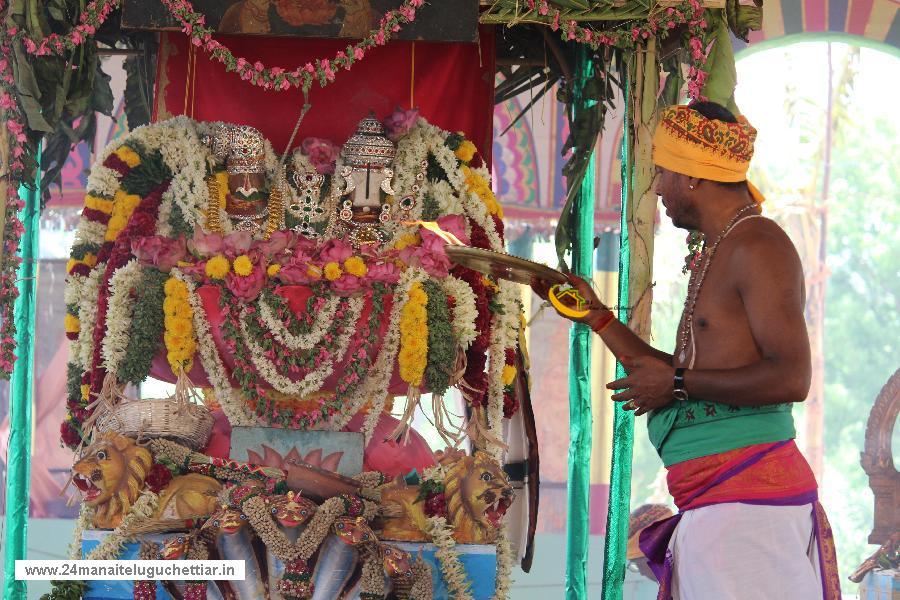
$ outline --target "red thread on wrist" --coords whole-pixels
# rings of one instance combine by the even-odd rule
[[[598,323],[597,323],[591,328],[595,333],[599,334],[609,327],[615,319],[613,312],[608,310]]]

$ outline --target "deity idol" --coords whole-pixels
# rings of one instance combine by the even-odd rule
[[[153,377],[203,391],[204,400],[217,417],[213,432],[174,431],[184,418],[152,419],[152,436],[142,420],[130,438],[187,439],[190,450],[163,446],[161,467],[174,469],[172,482],[188,481],[186,471],[206,464],[211,488],[259,477],[263,497],[286,496],[316,479],[291,476],[294,468],[318,475],[327,465],[303,463],[313,452],[298,440],[335,439],[329,432],[360,432],[364,440],[361,472],[343,472],[344,490],[314,483],[310,495],[328,509],[306,527],[291,517],[265,527],[258,499],[222,509],[202,527],[221,557],[248,557],[253,532],[284,541],[266,548],[282,557],[284,576],[269,572],[266,559],[249,565],[250,578],[236,589],[240,597],[255,597],[274,580],[284,597],[306,592],[313,569],[322,591],[355,586],[356,576],[325,577],[328,572],[368,570],[359,588],[382,586],[381,561],[370,560],[372,538],[428,542],[423,523],[445,512],[450,534],[459,543],[496,543],[513,492],[498,461],[505,422],[517,410],[521,309],[515,287],[450,263],[441,229],[472,246],[503,251],[502,214],[471,142],[416,119],[393,143],[379,120],[368,116],[342,147],[332,176],[301,152],[282,166],[259,131],[246,126],[177,119],[141,128],[114,142],[92,171],[84,212],[69,265],[66,328],[72,343],[64,441],[73,448],[90,435],[99,394]],[[434,453],[410,427],[418,402],[429,394],[437,431],[452,443],[464,430],[483,451],[436,470]],[[281,443],[262,460],[232,455],[231,426],[243,428],[240,436]],[[298,555],[291,538],[319,548],[333,522],[367,539],[333,533],[322,553]],[[95,465],[81,462],[75,484],[92,500],[97,498]],[[457,426],[442,399],[452,387],[461,393],[468,422]],[[355,497],[381,498],[366,510],[343,516],[340,511],[362,501]],[[96,527],[112,528],[128,515],[130,501]],[[389,414],[395,397],[408,399],[402,421]],[[377,470],[393,479],[414,471],[427,479],[404,479],[385,486]],[[164,488],[157,492],[160,504],[175,507]],[[211,511],[206,506],[188,512],[199,520]],[[418,502],[422,484],[431,491],[427,503]],[[158,403],[124,402],[157,411]],[[291,462],[297,447],[305,459]]]

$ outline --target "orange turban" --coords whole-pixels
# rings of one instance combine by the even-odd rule
[[[662,111],[653,139],[653,163],[671,171],[693,177],[720,182],[736,182],[745,181],[753,151],[753,146],[757,132],[742,115],[735,124],[707,118],[685,105],[668,107]],[[764,196],[747,180],[748,190],[757,203],[764,202]]]

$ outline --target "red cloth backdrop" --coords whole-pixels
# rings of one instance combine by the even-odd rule
[[[482,30],[479,44],[396,42],[373,49],[349,71],[339,70],[336,80],[323,89],[315,82],[310,92],[311,108],[301,126],[293,145],[308,137],[327,138],[340,146],[353,133],[358,122],[372,110],[382,119],[398,108],[419,107],[421,115],[437,126],[450,131],[461,131],[478,146],[486,162],[490,165],[493,107],[494,62],[494,39],[490,30]],[[180,33],[162,33],[153,120],[162,120],[183,114],[202,121],[222,120],[257,127],[273,144],[276,152],[282,153],[300,113],[303,101],[301,91],[266,91],[241,80],[237,74],[226,72],[223,66],[189,45],[187,36]],[[332,57],[347,46],[347,41],[296,38],[222,35],[217,37],[237,56],[290,70],[311,61]]]

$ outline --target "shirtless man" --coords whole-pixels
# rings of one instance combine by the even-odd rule
[[[649,414],[648,434],[668,471],[668,487],[681,513],[650,527],[641,536],[641,546],[661,584],[661,597],[689,600],[789,598],[797,600],[840,597],[833,546],[813,473],[794,443],[792,404],[806,399],[811,375],[810,349],[804,318],[804,277],[799,256],[783,229],[760,214],[761,194],[745,179],[756,133],[748,123],[715,103],[699,103],[664,109],[654,139],[653,157],[657,172],[656,191],[675,226],[703,233],[704,251],[695,259],[673,355],[656,350],[616,320],[585,281],[572,276],[570,282],[588,302],[590,310],[580,321],[590,326],[623,364],[628,376],[608,384],[614,399],[638,415]],[[535,290],[544,297],[548,286],[539,282]]]

